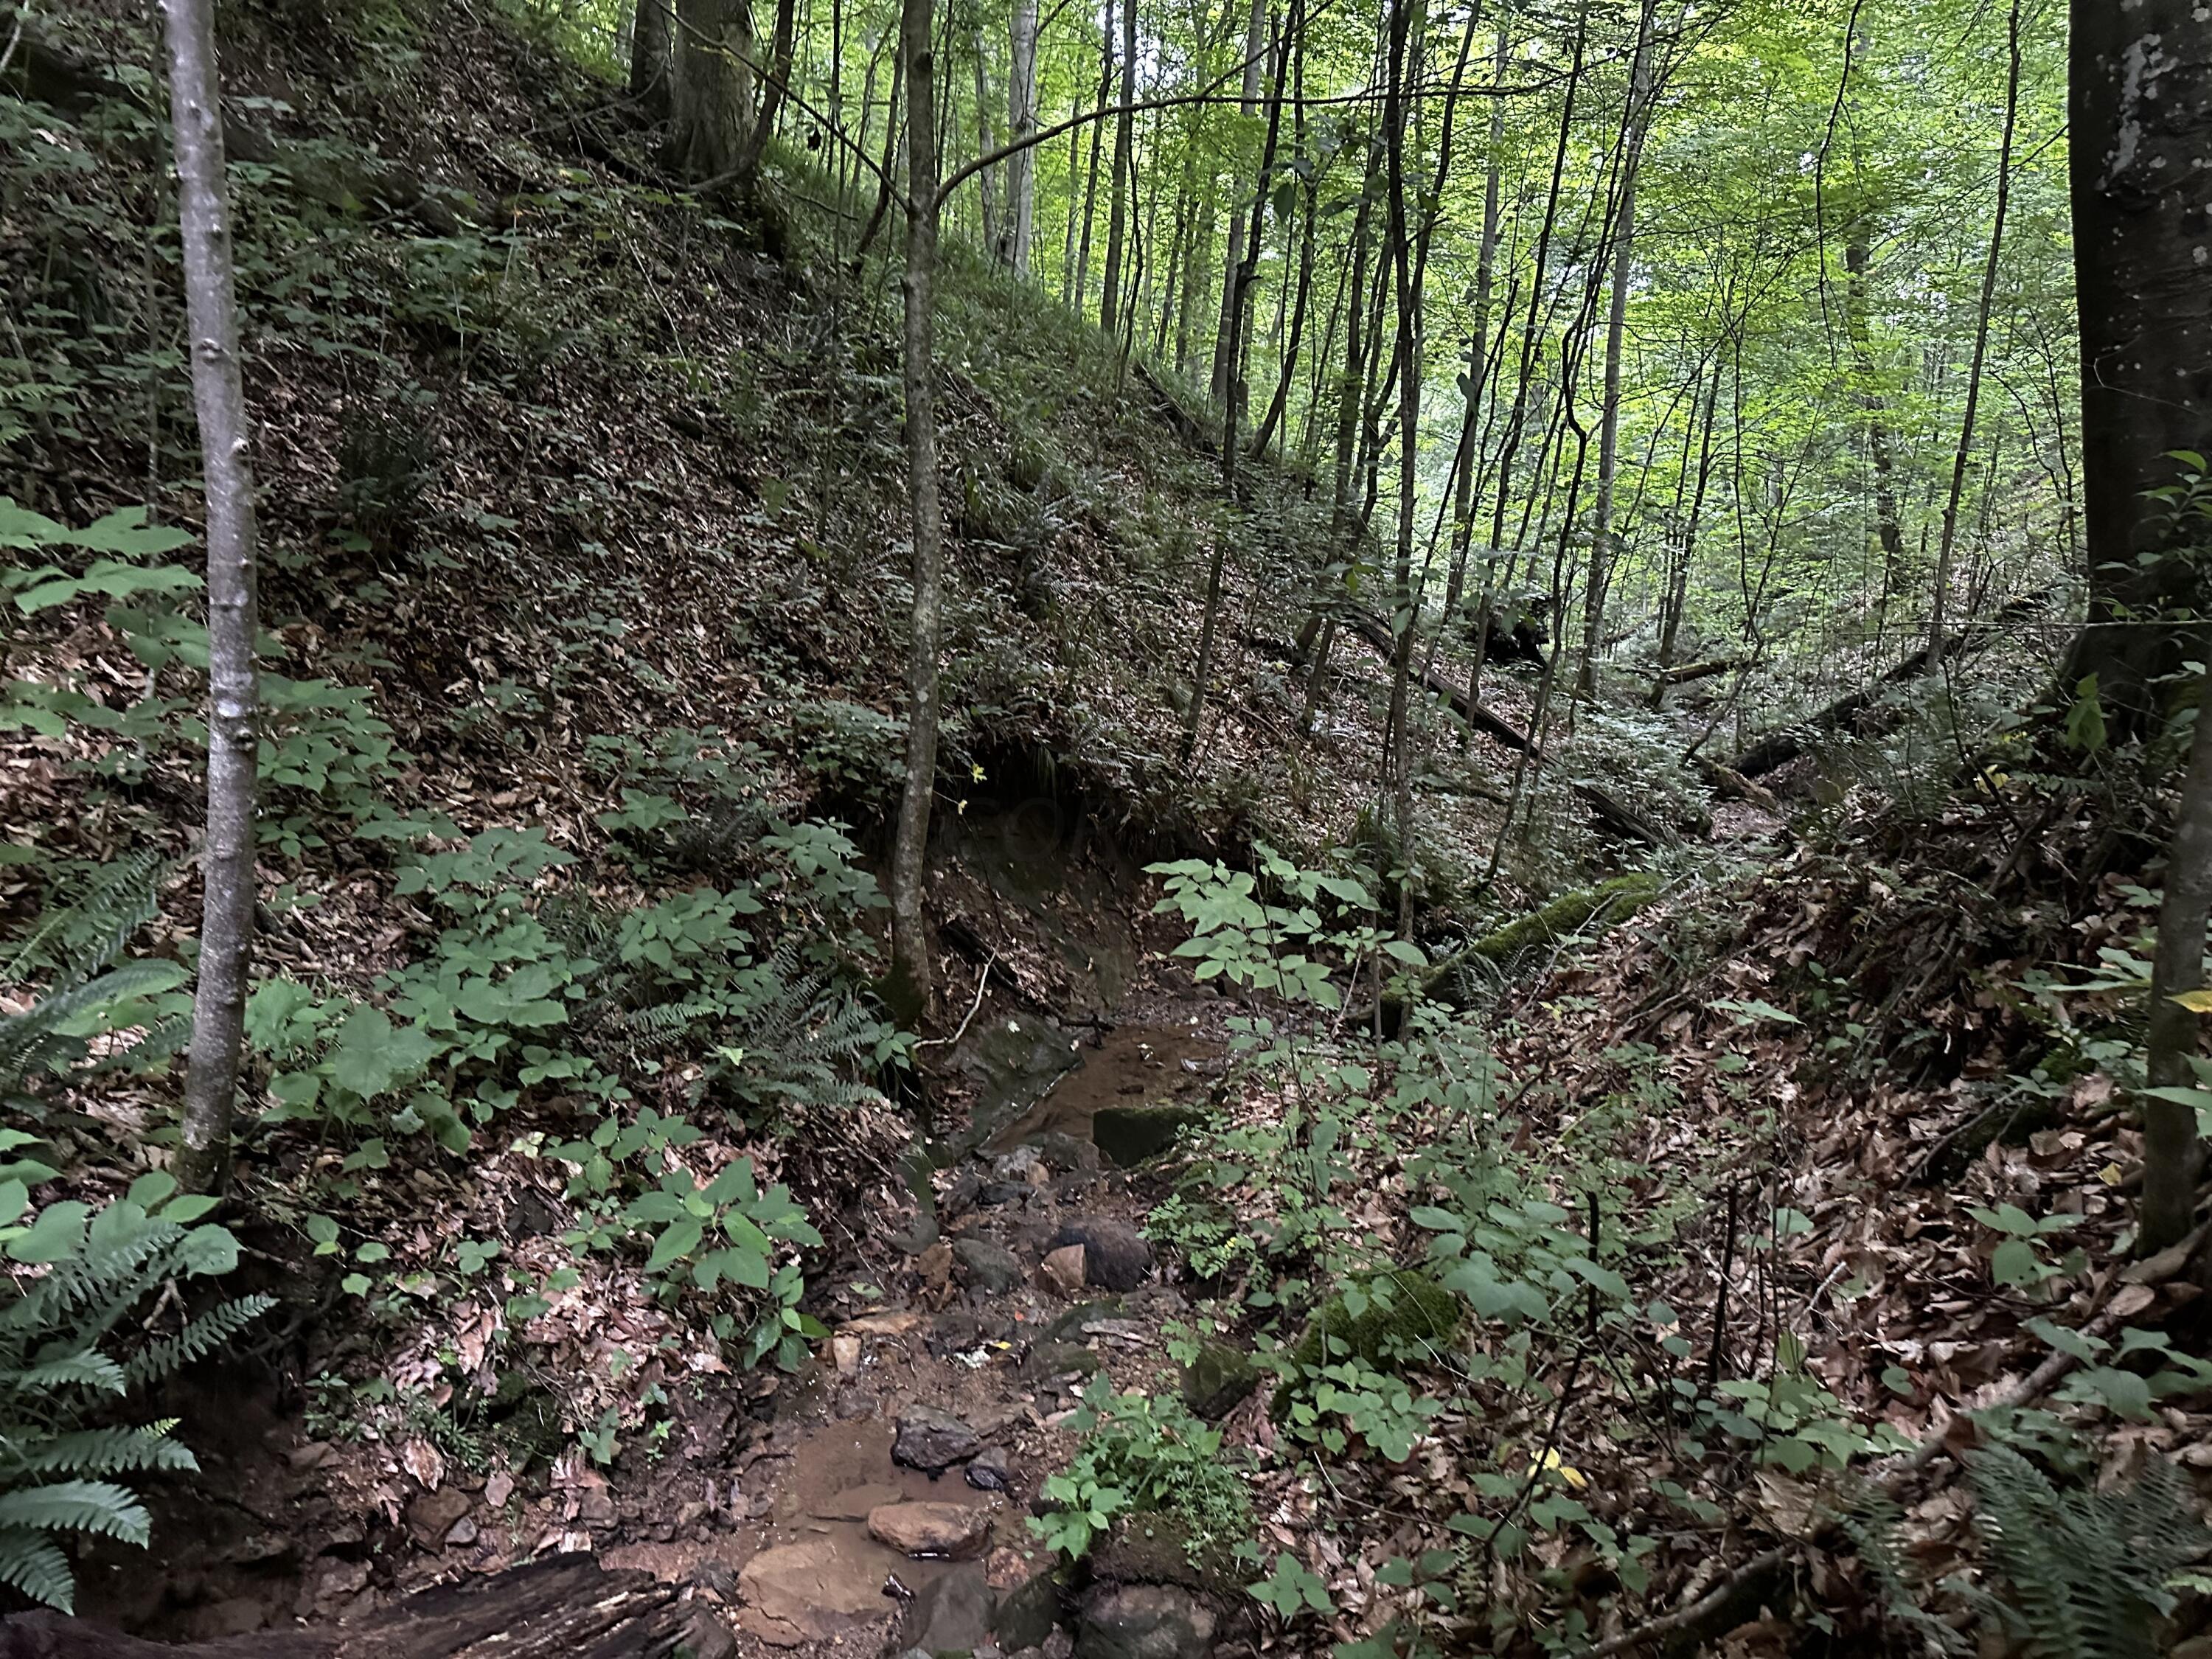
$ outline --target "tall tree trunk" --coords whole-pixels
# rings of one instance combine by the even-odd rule
[[[1064,228],[1063,259],[1060,293],[1062,302],[1079,311],[1081,303],[1078,295],[1076,254],[1078,222],[1080,216],[1081,141],[1085,133],[1081,126],[1071,126],[1068,135],[1067,209]],[[1081,115],[1083,102],[1079,86],[1072,97],[1071,122]],[[1095,143],[1096,126],[1092,129]]]
[[[937,429],[933,396],[933,301],[938,212],[932,0],[902,0],[900,37],[905,69],[908,119],[908,232],[903,287],[904,316],[902,374],[912,542],[912,612],[908,659],[908,727],[904,780],[893,848],[890,893],[893,953],[890,988],[894,1008],[915,1023],[927,1013],[934,978],[925,918],[924,879],[935,777],[939,720],[939,655],[941,629],[942,520],[937,468]]]
[[[1102,121],[1090,122],[1091,141],[1084,197],[1073,305],[1079,313],[1083,310],[1089,272],[1103,129]],[[1112,93],[1114,67],[1114,0],[1107,0],[1102,40],[1102,67],[1097,103],[1103,108]]]
[[[1389,18],[1390,44],[1384,118],[1389,203],[1387,233],[1396,290],[1397,354],[1400,362],[1398,424],[1399,467],[1393,630],[1393,675],[1384,743],[1387,774],[1394,781],[1395,813],[1401,869],[1397,922],[1400,937],[1410,939],[1419,860],[1413,807],[1413,746],[1409,725],[1409,680],[1418,610],[1412,568],[1418,494],[1419,403],[1421,381],[1420,304],[1413,268],[1413,234],[1407,205],[1405,141],[1407,76],[1413,12],[1419,0],[1393,0]]]
[[[763,78],[757,112],[738,163],[738,186],[741,193],[750,194],[754,189],[760,162],[772,136],[790,82],[795,51],[795,0],[778,0],[768,72]]]
[[[1663,602],[1658,665],[1662,672],[1675,661],[1680,630],[1686,612],[1688,580],[1694,560],[1713,464],[1713,436],[1725,360],[1716,351],[1712,389],[1705,398],[1694,489],[1691,491],[1689,510],[1682,529],[1677,562],[1670,568],[1668,589]],[[1662,708],[1668,683],[1663,672],[1655,679],[1650,703],[1654,711]],[[1692,428],[1699,424],[1694,401],[1690,418]],[[1687,468],[1689,434],[1686,431],[1684,465]]]
[[[1279,137],[1288,36],[1278,48],[1273,70],[1273,90],[1261,169],[1255,187],[1245,263],[1233,273],[1229,314],[1231,330],[1240,327],[1246,311],[1245,296],[1259,254],[1262,217],[1266,205],[1266,180],[1273,168]],[[1187,765],[1194,753],[1203,714],[1217,636],[1227,541],[1225,527],[1216,533],[1205,601],[1193,692],[1186,717],[1179,758]],[[1222,471],[1226,523],[1234,523],[1238,516],[1237,474],[1244,385],[1241,378],[1231,381],[1223,419]],[[1232,335],[1229,343],[1233,362],[1240,343]],[[1300,27],[1300,17],[1293,15],[1291,33]]]
[[[979,17],[974,27],[971,37],[975,112],[979,156],[991,154],[997,147],[993,130],[985,33]],[[991,257],[1003,264],[1006,258],[1001,242],[1000,206],[997,197],[997,168],[984,167],[976,177],[981,216],[981,242]]]
[[[2203,1030],[2201,1013],[2179,999],[2202,991],[2208,919],[2212,917],[2212,684],[2199,677],[2197,721],[2180,800],[2179,821],[2166,872],[2154,965],[2147,1036],[2146,1080],[2151,1091],[2198,1087],[2191,1061]],[[2150,1094],[2144,1098],[2144,1176],[2141,1231],[2143,1253],[2154,1254],[2179,1241],[2191,1229],[2204,1156],[2193,1105]],[[2200,653],[2212,653],[2212,630],[2200,633]]]
[[[1288,337],[1281,351],[1277,386],[1252,445],[1255,454],[1263,456],[1286,411],[1290,390],[1296,375],[1310,295],[1318,215],[1318,189],[1322,168],[1305,155],[1304,29],[1291,44],[1294,122],[1293,156],[1307,161],[1309,170],[1304,182],[1299,229],[1299,258],[1294,299],[1291,304]]]
[[[1014,0],[1010,40],[1009,123],[1011,142],[1021,143],[1036,131],[1038,17],[1036,0]],[[1007,244],[1001,254],[1002,260],[1018,278],[1030,275],[1035,214],[1036,151],[1033,147],[1019,150],[1007,161]]]
[[[213,0],[163,0],[193,394],[202,453],[206,530],[210,679],[207,830],[200,853],[204,914],[176,1177],[189,1192],[219,1191],[229,1179],[232,1124],[253,929],[258,691],[254,651],[258,620],[254,489],[248,458],[250,426],[243,391]]]
[[[1984,272],[1965,408],[1941,532],[1927,642],[1930,660],[1940,660],[1961,501],[1974,435],[2010,196],[2012,154],[2016,130],[2021,70],[2021,0],[2013,0],[2008,16],[2008,70],[2006,108],[2001,144],[1996,207]]]
[[[1877,368],[1872,349],[1868,276],[1871,254],[1863,219],[1850,228],[1845,249],[1847,328],[1851,342],[1856,369],[1869,388],[1861,396],[1868,417],[1868,441],[1874,482],[1877,539],[1882,553],[1883,574],[1880,603],[1884,609],[1903,592],[1905,582],[1905,544],[1896,488],[1893,437],[1887,426],[1886,401],[1875,386]]]
[[[2090,595],[2087,624],[2071,650],[2063,677],[2069,688],[2093,672],[2114,736],[2139,737],[2157,730],[2163,680],[2179,672],[2193,641],[2178,611],[2203,605],[2188,556],[2188,531],[2170,523],[2145,494],[2176,481],[2170,451],[2212,449],[2212,285],[2202,260],[2212,196],[2212,12],[2199,0],[2072,0],[2070,144],[2076,276],[2081,330],[2083,502]]]
[[[1238,298],[1237,274],[1245,264],[1244,227],[1241,215],[1231,210],[1222,293],[1222,307],[1217,328],[1210,388],[1217,403],[1227,403],[1237,364],[1231,345],[1235,332],[1229,309]],[[1247,118],[1257,113],[1262,57],[1265,0],[1250,0],[1245,36],[1239,110]]]
[[[1638,173],[1648,129],[1652,71],[1651,58],[1656,0],[1644,0],[1631,80],[1615,230],[1614,263],[1605,354],[1603,404],[1601,414],[1599,471],[1594,508],[1590,566],[1585,587],[1584,633],[1576,687],[1578,696],[1593,696],[1596,690],[1596,659],[1602,647],[1610,578],[1619,556],[1615,513],[1624,344],[1628,298],[1633,264]]]
[[[1136,0],[1121,0],[1121,45],[1122,52],[1120,109],[1115,123],[1108,237],[1100,327],[1110,340],[1116,336],[1120,316],[1121,268],[1133,179],[1133,118],[1136,25]]]
[[[628,92],[644,114],[653,120],[665,119],[669,111],[671,74],[671,25],[670,0],[638,0],[632,30]]]
[[[675,123],[673,164],[694,183],[728,179],[738,173],[747,140],[755,42],[749,0],[677,0],[672,108]]]

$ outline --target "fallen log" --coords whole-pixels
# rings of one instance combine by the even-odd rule
[[[125,1637],[85,1620],[40,1611],[0,1620],[0,1659],[726,1659],[736,1642],[702,1602],[680,1601],[681,1587],[641,1571],[610,1571],[588,1554],[572,1553],[485,1577],[434,1587],[327,1629],[276,1630],[201,1643],[173,1645]]]
[[[1747,659],[1740,657],[1717,659],[1644,671],[1662,686],[1679,686],[1732,672],[1745,665]]]
[[[1476,730],[1516,750],[1539,756],[1528,737],[1470,698],[1464,688],[1451,685],[1431,667],[1417,676],[1425,690],[1445,698],[1460,716]],[[1389,659],[1395,654],[1395,642],[1386,623],[1358,606],[1342,607],[1340,620]]]
[[[1972,653],[1995,642],[2014,626],[2042,609],[2052,597],[2049,589],[2014,599],[1990,617],[1945,639],[1936,652],[1925,645],[1898,663],[1866,688],[1839,699],[1803,720],[1771,732],[1735,757],[1727,769],[1748,780],[1774,770],[1802,756],[1814,738],[1857,724],[1888,690],[1925,676],[1946,660]]]

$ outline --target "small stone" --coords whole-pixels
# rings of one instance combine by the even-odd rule
[[[1099,1356],[1089,1347],[1074,1342],[1045,1340],[1033,1345],[1023,1364],[1024,1373],[1037,1382],[1066,1376],[1088,1376],[1103,1368]]]
[[[1041,1645],[1042,1659],[1071,1659],[1074,1646],[1073,1638],[1065,1628],[1055,1627]]]
[[[1025,1183],[1008,1182],[994,1182],[983,1188],[979,1197],[979,1204],[985,1207],[1000,1207],[1024,1203],[1033,1189]]]
[[[1033,1559],[1012,1549],[994,1551],[986,1567],[987,1578],[997,1597],[992,1620],[993,1635],[1000,1648],[1014,1650],[1033,1649],[1047,1640],[1060,1611],[1060,1588],[1050,1558]]]
[[[1041,1264],[1042,1274],[1048,1286],[1058,1294],[1069,1297],[1079,1295],[1085,1286],[1087,1266],[1085,1246],[1074,1243],[1048,1251]]]
[[[1229,1343],[1210,1340],[1202,1343],[1191,1364],[1183,1370],[1181,1385],[1182,1398],[1195,1414],[1209,1422],[1218,1422],[1255,1391],[1261,1374],[1250,1354]]]
[[[911,1556],[963,1559],[980,1553],[992,1530],[991,1511],[980,1505],[937,1502],[909,1502],[883,1505],[871,1511],[866,1520],[867,1532],[879,1541]]]
[[[501,1468],[493,1472],[487,1479],[483,1495],[485,1504],[494,1509],[503,1508],[514,1493],[516,1483],[512,1473]]]
[[[1133,1290],[1150,1275],[1153,1264],[1151,1247],[1139,1232],[1125,1223],[1103,1218],[1079,1218],[1063,1225],[1050,1243],[1054,1250],[1073,1245],[1084,1246],[1085,1283],[1120,1292]]]
[[[1002,1294],[1017,1287],[1024,1276],[1021,1264],[1011,1252],[985,1238],[963,1238],[955,1243],[952,1250],[960,1267],[963,1282],[989,1293]]]
[[[466,1547],[477,1541],[479,1533],[477,1522],[468,1516],[464,1516],[447,1532],[443,1541],[447,1547]]]
[[[1109,1585],[1091,1594],[1083,1607],[1074,1650],[1079,1659],[1206,1659],[1218,1622],[1212,1609],[1191,1592],[1172,1584],[1130,1583]]]
[[[577,1518],[584,1526],[595,1528],[612,1525],[617,1518],[615,1506],[611,1495],[604,1486],[595,1486],[585,1490],[580,1495]]]
[[[969,1459],[981,1449],[981,1442],[975,1430],[959,1418],[930,1407],[916,1405],[907,1409],[898,1419],[892,1455],[896,1462],[934,1474]]]
[[[830,1343],[834,1364],[839,1374],[848,1377],[856,1375],[860,1368],[861,1356],[861,1341],[858,1336],[842,1334],[833,1336]]]
[[[407,1527],[417,1543],[427,1548],[440,1547],[451,1528],[470,1511],[471,1505],[469,1495],[453,1487],[443,1487],[437,1491],[419,1494],[408,1504],[404,1512]]]
[[[1038,1149],[1033,1146],[1024,1145],[998,1158],[994,1165],[993,1175],[999,1181],[1030,1183],[1032,1180],[1032,1171],[1042,1167],[1043,1162]]]
[[[993,1596],[979,1573],[971,1571],[950,1572],[921,1587],[908,1606],[898,1638],[926,1655],[969,1653],[989,1639]]]
[[[968,1485],[979,1490],[1008,1492],[1012,1490],[1012,1473],[1008,1454],[1003,1447],[989,1446],[983,1449],[967,1465],[963,1474]]]
[[[334,1461],[337,1455],[336,1449],[326,1442],[309,1441],[294,1448],[286,1455],[291,1468],[304,1472],[323,1468]]]
[[[1053,1131],[1042,1137],[1036,1144],[1039,1154],[1048,1169],[1062,1174],[1097,1170],[1101,1156],[1096,1146],[1061,1131]]]

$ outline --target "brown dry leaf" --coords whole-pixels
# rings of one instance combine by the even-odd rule
[[[409,1441],[401,1452],[401,1463],[426,1491],[436,1491],[442,1483],[445,1473],[444,1461],[438,1449],[425,1439],[417,1438]]]

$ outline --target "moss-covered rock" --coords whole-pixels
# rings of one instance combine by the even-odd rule
[[[1181,1396],[1194,1414],[1209,1422],[1218,1422],[1251,1394],[1258,1383],[1260,1370],[1251,1353],[1231,1344],[1217,1340],[1203,1341],[1192,1362],[1183,1369],[1181,1382]]]
[[[1272,1409],[1280,1416],[1293,1394],[1303,1389],[1310,1374],[1347,1353],[1386,1371],[1406,1359],[1422,1358],[1450,1344],[1459,1334],[1465,1312],[1457,1296],[1423,1272],[1399,1267],[1356,1280],[1361,1310],[1354,1315],[1351,1301],[1342,1291],[1327,1299],[1288,1355],[1295,1369],[1276,1392]]]
[[[1132,1167],[1168,1152],[1182,1129],[1204,1126],[1211,1115],[1202,1107],[1176,1103],[1107,1106],[1097,1110],[1092,1121],[1092,1141],[1109,1164],[1123,1168]]]

